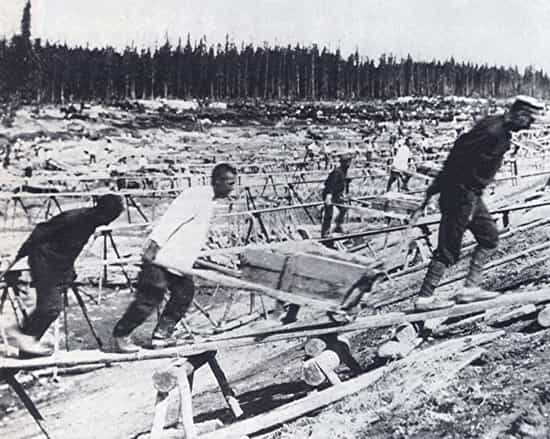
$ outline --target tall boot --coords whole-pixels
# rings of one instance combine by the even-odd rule
[[[482,270],[484,265],[488,259],[490,255],[494,252],[494,249],[488,249],[477,245],[474,250],[470,263],[469,270],[466,277],[464,284],[465,287],[472,287],[481,285],[482,274]]]
[[[164,309],[153,332],[151,344],[153,348],[163,348],[176,345],[178,341],[173,335],[177,324],[185,315],[192,303],[195,293],[195,286],[192,277],[188,276],[178,277],[170,275],[169,280],[170,297],[164,308]]]
[[[486,290],[481,288],[482,270],[484,265],[488,258],[494,251],[494,249],[485,248],[478,245],[474,250],[470,263],[469,270],[465,280],[463,290],[454,299],[459,303],[469,303],[473,302],[493,299],[501,295],[499,292]]]
[[[433,294],[439,283],[445,271],[446,267],[444,263],[436,259],[432,259],[430,263],[422,285],[419,294],[420,297],[415,301],[415,309],[422,311],[441,309],[450,307],[454,305],[453,301],[443,299],[433,295]]]
[[[429,265],[420,290],[419,292],[419,296],[424,297],[428,297],[432,296],[440,281],[446,269],[446,267],[444,263],[436,259],[432,259]]]

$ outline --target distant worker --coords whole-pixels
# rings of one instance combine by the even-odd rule
[[[374,147],[373,142],[369,139],[365,139],[365,158],[367,162],[367,166],[370,166],[370,163],[373,159],[374,155]]]
[[[398,147],[392,162],[389,179],[386,188],[386,192],[390,191],[394,182],[398,181],[398,187],[405,191],[408,191],[408,182],[410,178],[410,174],[408,174],[409,168],[409,162],[411,155],[411,151],[408,145],[409,141],[407,138],[407,141],[403,143]]]
[[[538,112],[543,109],[543,105],[533,98],[525,96],[518,96],[507,112],[501,115],[485,117],[469,131],[458,137],[447,157],[442,170],[428,188],[421,210],[425,207],[432,196],[440,192],[439,202],[441,213],[441,218],[438,236],[438,246],[429,265],[415,305],[420,311],[450,307],[455,302],[434,296],[434,291],[438,285],[446,268],[456,263],[459,258],[463,236],[467,228],[472,232],[477,242],[463,288],[453,299],[459,303],[464,303],[495,298],[499,293],[481,289],[480,284],[484,264],[497,247],[499,238],[497,227],[481,197],[485,188],[492,182],[502,163],[504,154],[509,150],[511,142],[511,133],[529,128]]]
[[[324,170],[328,170],[329,165],[330,161],[330,155],[325,142],[323,142],[320,147],[319,153],[324,163]]]
[[[60,314],[65,293],[76,277],[74,262],[98,226],[109,224],[123,212],[123,201],[118,195],[108,194],[98,198],[96,206],[89,208],[72,209],[55,216],[45,222],[38,224],[16,254],[15,262],[27,256],[31,275],[36,291],[36,307],[21,328],[12,328],[10,335],[14,338],[22,357],[47,356],[54,352],[38,341]]]
[[[211,176],[211,185],[187,190],[174,200],[155,226],[145,243],[141,269],[138,278],[136,296],[114,328],[113,334],[114,348],[119,352],[127,353],[136,352],[141,349],[131,339],[131,333],[147,319],[162,302],[166,292],[170,291],[170,296],[153,331],[151,344],[153,348],[162,348],[175,345],[177,341],[173,336],[177,324],[184,316],[191,304],[195,293],[195,286],[192,276],[174,272],[174,268],[191,269],[195,261],[207,240],[210,223],[213,216],[216,201],[228,197],[234,188],[237,172],[234,167],[226,163],[220,163],[213,168]]]
[[[334,211],[334,204],[340,204],[344,202],[344,194],[347,190],[348,186],[348,182],[347,173],[353,158],[352,154],[348,153],[340,154],[340,165],[332,170],[325,181],[322,195],[324,203],[324,210],[321,231],[321,236],[326,237],[329,235]],[[337,233],[343,233],[342,225],[347,211],[346,207],[338,206],[338,214],[336,218],[334,232]]]

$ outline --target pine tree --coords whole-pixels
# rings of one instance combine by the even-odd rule
[[[21,21],[21,35],[24,40],[30,42],[31,30],[31,1],[27,0],[27,2],[25,5]]]

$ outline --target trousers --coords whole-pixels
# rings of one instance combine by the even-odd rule
[[[116,324],[113,333],[114,337],[122,337],[128,335],[145,321],[162,302],[167,291],[169,292],[170,296],[161,314],[158,322],[153,332],[153,337],[165,338],[172,334],[176,325],[186,313],[190,306],[194,297],[195,289],[193,278],[189,276],[177,276],[162,268],[145,261],[139,274],[135,297],[120,320]]]
[[[22,328],[22,332],[35,337],[39,339],[45,333],[49,327],[57,318],[62,310],[64,297],[68,289],[72,284],[76,276],[73,269],[59,271],[56,267],[50,266],[41,254],[29,254],[29,263],[31,276],[36,292],[36,304],[35,308],[25,321]]]
[[[469,189],[461,186],[444,189],[441,193],[439,202],[441,213],[441,220],[439,228],[438,245],[433,258],[442,262],[448,267],[455,264],[459,258],[463,237],[466,230],[470,230],[474,236],[479,246],[486,249],[493,249],[497,247],[499,239],[497,226],[484,203],[480,195]]]
[[[335,207],[332,205],[325,205],[324,208],[322,223],[321,230],[321,234],[323,237],[328,235],[332,221]],[[347,213],[347,209],[343,207],[337,207],[338,211],[338,214],[334,223],[338,226],[342,226],[344,222],[346,213]]]

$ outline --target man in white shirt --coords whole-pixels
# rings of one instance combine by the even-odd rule
[[[387,192],[390,191],[391,187],[395,181],[398,181],[404,191],[408,190],[407,184],[410,177],[407,173],[409,166],[409,160],[411,155],[411,151],[406,142],[401,144],[397,150],[395,155],[393,159],[392,166],[390,172],[390,177],[386,189]]]
[[[174,274],[174,270],[183,272],[191,268],[206,242],[216,200],[226,198],[233,190],[236,180],[237,170],[229,164],[221,163],[213,169],[211,177],[211,186],[198,187],[187,190],[174,200],[165,213],[155,226],[145,243],[141,270],[138,277],[136,297],[114,328],[113,337],[115,350],[126,353],[137,352],[140,348],[131,341],[131,332],[144,322],[161,303],[167,290],[170,290],[170,297],[153,332],[151,345],[154,349],[174,345],[176,341],[172,336],[176,325],[189,308],[194,296],[194,283],[191,276]]]

